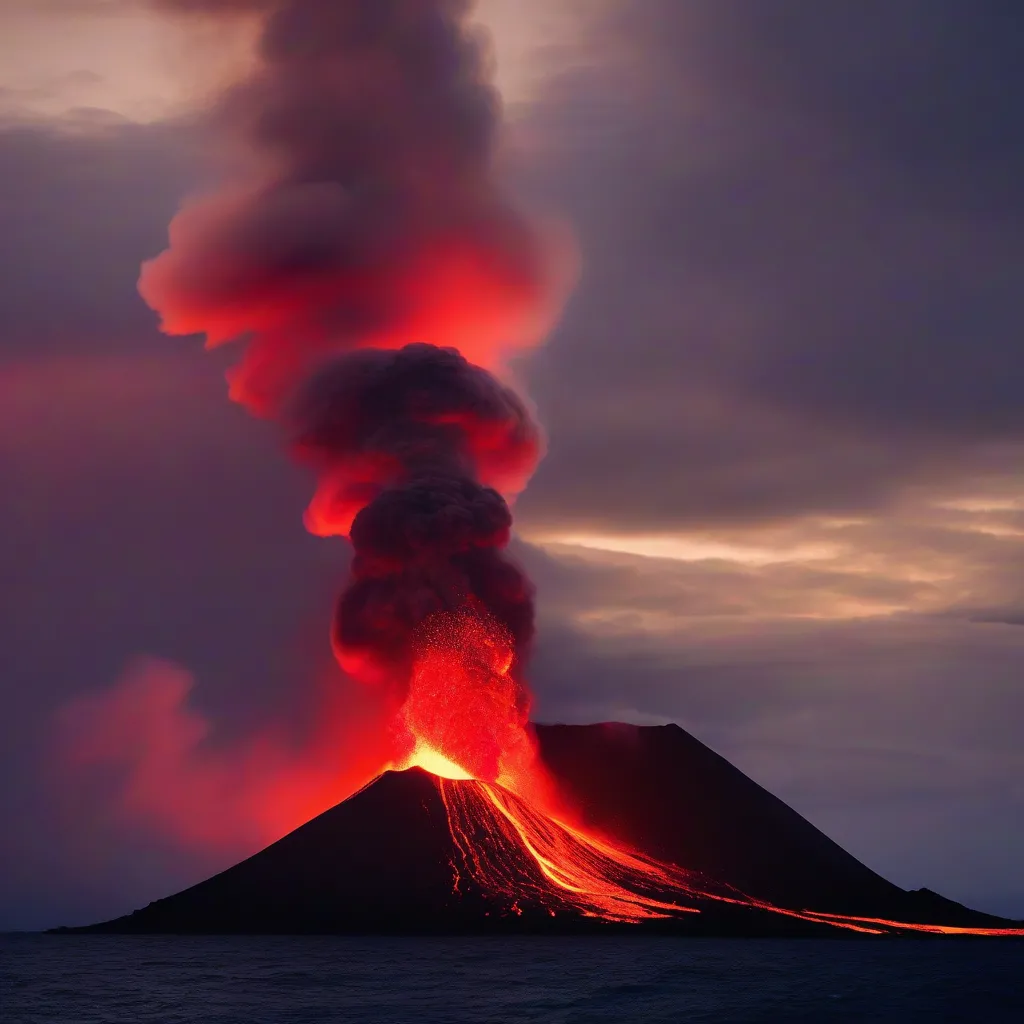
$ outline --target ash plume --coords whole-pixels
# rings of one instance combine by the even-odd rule
[[[506,500],[524,487],[542,451],[541,435],[521,397],[494,376],[514,350],[538,343],[559,308],[571,268],[550,230],[521,211],[500,188],[493,167],[500,108],[487,37],[470,22],[472,3],[459,0],[158,0],[158,7],[183,15],[256,16],[261,26],[255,69],[221,97],[212,124],[246,153],[246,174],[186,203],[170,226],[170,248],[143,267],[139,288],[170,334],[205,333],[209,346],[241,341],[245,353],[230,375],[232,397],[284,426],[295,457],[317,473],[317,491],[305,517],[312,533],[350,536],[355,552],[350,579],[338,602],[332,637],[336,656],[349,675],[382,688],[397,708],[408,694],[418,642],[440,615],[475,613],[511,646],[511,664],[488,678],[514,690],[502,704],[521,729],[530,703],[521,671],[533,630],[532,586],[504,553],[513,520]],[[488,685],[479,673],[467,673],[464,685]]]
[[[455,350],[414,343],[399,350],[362,350],[331,360],[301,388],[287,415],[297,456],[316,465],[323,481],[306,521],[319,534],[348,533],[354,548],[351,582],[339,600],[333,635],[335,651],[349,673],[372,681],[407,677],[416,629],[435,614],[478,603],[510,632],[520,663],[532,633],[532,587],[518,568],[501,555],[510,535],[512,516],[504,497],[493,486],[528,477],[540,453],[540,434],[519,397],[487,371],[471,364]]]
[[[501,103],[491,81],[492,61],[487,38],[468,23],[472,5],[462,0],[159,0],[162,9],[224,16],[255,11],[263,18],[255,71],[224,94],[212,119],[219,137],[233,139],[248,154],[246,175],[188,203],[170,225],[171,248],[144,266],[139,288],[171,334],[205,333],[211,346],[245,337],[247,350],[232,379],[233,395],[261,414],[275,414],[290,391],[324,356],[340,350],[369,346],[395,348],[412,341],[455,346],[476,363],[498,366],[505,351],[536,342],[557,307],[563,268],[544,228],[517,209],[496,183],[492,165]]]

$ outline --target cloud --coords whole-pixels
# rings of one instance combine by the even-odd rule
[[[212,723],[188,704],[194,680],[186,670],[158,659],[143,659],[130,666],[111,688],[79,696],[58,709],[51,753],[58,799],[67,802],[68,790],[76,791],[75,812],[111,825],[115,845],[118,831],[144,828],[182,848],[238,857],[253,853],[350,795],[380,771],[388,759],[385,730],[372,728],[367,707],[358,707],[358,693],[333,689],[335,701],[320,709],[312,735],[292,740],[278,726],[227,744],[212,742]],[[94,783],[107,776],[106,792],[89,793],[84,783]]]
[[[1006,43],[1011,26],[965,2],[827,7],[636,1],[624,4],[602,38],[602,61],[554,86],[532,124],[538,160],[525,185],[567,208],[580,231],[585,261],[583,286],[556,340],[531,368],[532,384],[551,427],[551,455],[521,507],[528,520],[657,529],[672,524],[884,509],[910,487],[942,487],[1003,459],[1001,472],[1014,473],[1024,425],[1014,383],[1022,370],[1017,339],[1024,324],[1019,178],[1016,123],[1024,81]]]
[[[159,248],[166,236],[166,225],[188,183],[197,173],[188,131],[172,126],[149,128],[120,123],[93,125],[86,131],[67,123],[0,125],[0,189],[6,200],[0,208],[0,257],[4,271],[0,283],[0,359],[53,352],[93,353],[100,350],[152,342],[156,338],[155,319],[135,291],[141,259]]]

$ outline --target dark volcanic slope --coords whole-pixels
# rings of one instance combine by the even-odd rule
[[[547,888],[533,861],[518,847],[493,834],[475,836],[477,844],[519,876],[525,897],[485,893],[473,880],[451,836],[447,814],[435,779],[418,768],[402,772],[387,772],[355,796],[324,813],[252,857],[199,884],[121,918],[93,926],[57,931],[123,933],[267,933],[290,934],[331,933],[383,933],[387,934],[511,932],[579,933],[618,927],[559,905],[556,916],[529,895]],[[696,934],[829,934],[833,929],[758,911],[716,905],[701,915],[684,914],[679,921],[653,923],[653,928]],[[455,788],[472,783],[449,782]]]
[[[582,810],[585,823],[624,840],[658,858],[700,871],[777,905],[842,913],[864,912],[864,907],[886,908],[905,892],[867,868],[776,797],[677,726],[643,727],[609,723],[584,726],[557,725],[538,728],[543,758],[573,805]]]
[[[866,867],[788,806],[676,725],[641,727],[615,723],[582,726],[544,725],[537,728],[542,757],[587,825],[621,839],[659,859],[701,872],[782,907],[973,927],[998,927],[1006,921],[974,912],[925,890],[909,894]]]
[[[181,893],[156,902],[130,916],[95,928],[112,931],[241,933],[394,932],[439,929],[461,930],[499,908],[470,883],[461,885],[458,897],[453,891],[453,865],[459,862],[435,779],[417,768],[402,773],[388,772],[357,794],[322,814],[249,859]]]
[[[251,858],[202,883],[123,918],[87,929],[122,932],[450,932],[492,930],[583,930],[601,926],[593,920],[563,910],[553,919],[545,908],[524,898],[512,914],[508,898],[481,891],[471,878],[450,833],[447,814],[434,779],[418,769],[384,775],[352,798],[324,813]],[[978,927],[1005,924],[928,893],[906,893],[866,868],[780,801],[677,727],[647,728],[614,725],[538,727],[542,756],[589,824],[661,859],[694,869],[784,907]],[[714,904],[662,927],[694,933],[767,934],[821,930],[789,918]],[[525,892],[543,884],[534,864],[518,847],[495,849],[495,836],[479,837],[523,879]]]

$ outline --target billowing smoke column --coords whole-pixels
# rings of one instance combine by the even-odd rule
[[[285,425],[296,456],[318,472],[318,489],[305,520],[314,534],[350,536],[355,550],[351,581],[339,600],[332,641],[342,667],[402,707],[419,679],[418,697],[405,717],[409,745],[425,739],[480,777],[496,778],[510,727],[522,731],[529,706],[520,668],[532,631],[531,587],[504,554],[512,521],[506,499],[524,486],[541,452],[541,438],[522,400],[484,368],[500,369],[510,350],[537,342],[557,311],[563,269],[549,235],[507,201],[491,173],[498,111],[486,41],[470,24],[467,0],[157,0],[158,6],[183,13],[257,16],[261,26],[255,69],[221,98],[214,122],[222,136],[242,144],[246,175],[186,205],[170,226],[170,249],[144,266],[139,288],[171,334],[205,333],[210,346],[243,339],[246,354],[230,375],[232,397]],[[475,737],[451,737],[450,715],[424,713],[424,693],[433,692],[451,709],[456,689],[466,688],[465,707],[484,707],[467,691],[486,689],[492,714],[471,716]],[[455,652],[473,671],[456,671],[448,656]],[[449,669],[438,674],[438,651]]]
[[[537,431],[519,398],[488,372],[467,362],[457,351],[415,343],[400,349],[359,351],[330,360],[300,390],[288,414],[297,453],[317,466],[323,483],[307,518],[315,533],[349,533],[355,552],[350,583],[338,602],[333,639],[340,663],[352,676],[387,688],[389,697],[405,703],[410,680],[424,680],[423,669],[414,674],[414,662],[433,661],[437,651],[452,646],[452,630],[459,636],[432,704],[444,706],[437,714],[405,723],[481,777],[498,777],[510,720],[522,729],[529,708],[518,672],[534,625],[531,587],[519,569],[503,556],[513,518],[502,495],[488,484],[522,479],[534,466],[540,449]],[[473,690],[505,691],[509,680],[516,684],[500,707],[477,711],[454,737],[446,723],[474,704]],[[511,657],[482,675],[468,670],[469,660],[480,660],[482,646],[506,646]]]
[[[233,395],[257,411],[274,414],[296,385],[329,354],[357,346],[396,348],[412,341],[459,348],[474,363],[495,366],[505,349],[535,342],[551,315],[555,267],[537,227],[511,206],[493,181],[491,165],[499,110],[485,40],[466,24],[471,5],[461,0],[158,0],[164,8],[220,14],[257,11],[263,19],[256,70],[223,97],[214,122],[222,138],[239,140],[247,154],[247,175],[214,194],[193,200],[171,223],[171,248],[144,268],[140,291],[162,316],[164,329],[173,334],[205,333],[212,346],[245,336],[248,350],[232,378]]]
[[[315,533],[349,533],[355,550],[351,584],[339,602],[334,641],[340,660],[351,673],[362,676],[391,675],[392,662],[408,660],[414,631],[434,613],[459,610],[474,600],[507,627],[518,647],[528,641],[533,619],[529,588],[519,571],[500,555],[511,534],[511,512],[499,492],[487,484],[520,478],[534,466],[540,448],[537,432],[518,397],[486,371],[471,365],[455,350],[414,343],[396,351],[363,350],[331,361],[301,390],[293,409],[297,452],[319,465],[324,483],[307,517]]]

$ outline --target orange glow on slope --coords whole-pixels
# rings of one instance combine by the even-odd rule
[[[820,919],[829,923],[836,922],[856,922],[880,926],[880,928],[898,932],[905,931],[956,936],[1024,937],[1024,929],[996,928],[975,928],[916,923],[901,922],[881,918],[841,916],[809,911],[804,912],[810,919]]]
[[[452,836],[472,876],[485,890],[510,900],[514,913],[522,902],[538,903],[554,915],[568,910],[612,922],[633,923],[702,912],[697,903],[713,901],[781,914],[850,931],[881,934],[881,930],[846,919],[824,919],[751,899],[677,866],[664,863],[559,819],[498,785],[482,783],[451,783],[439,778],[438,787],[447,811]],[[506,856],[499,852],[510,847],[520,849],[535,867],[535,881],[527,883]]]
[[[472,776],[456,763],[422,741],[417,744],[407,761],[401,765],[401,771],[413,767],[419,767],[442,780],[472,780]]]
[[[615,922],[633,923],[701,912],[700,904],[723,903],[850,931],[873,935],[912,933],[984,936],[1024,936],[1024,929],[968,928],[788,909],[743,894],[693,872],[661,862],[556,818],[498,785],[475,782],[452,783],[439,778],[438,787],[447,810],[452,835],[472,876],[486,890],[510,899],[513,911],[526,900],[545,906],[552,915],[569,910]],[[511,845],[523,851],[536,867],[536,882],[525,884],[505,856],[494,853]]]
[[[568,909],[612,921],[631,922],[697,912],[696,908],[658,897],[668,889],[687,896],[693,893],[685,872],[655,862],[583,832],[544,813],[502,787],[483,783],[451,785],[439,780],[438,786],[447,811],[452,835],[473,876],[486,889],[517,902],[528,898],[546,907],[553,914]],[[505,845],[523,850],[536,867],[537,883],[527,887],[505,861],[490,854]],[[504,841],[480,842],[481,831],[487,838]]]

